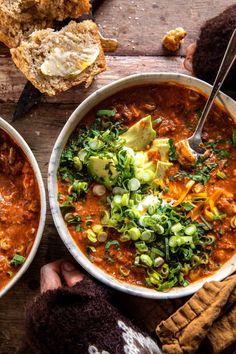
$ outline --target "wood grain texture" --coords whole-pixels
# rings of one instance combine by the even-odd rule
[[[47,167],[53,145],[60,131],[71,113],[86,97],[97,89],[121,77],[139,72],[156,71],[165,71],[187,73],[183,68],[182,64],[183,60],[182,56],[187,45],[197,38],[198,31],[205,20],[217,14],[225,8],[234,2],[230,0],[212,0],[208,1],[198,0],[191,2],[180,0],[169,2],[165,0],[137,0],[133,1],[119,0],[106,0],[97,14],[97,21],[100,25],[103,35],[117,37],[120,43],[118,51],[111,56],[107,56],[108,70],[100,75],[88,90],[81,87],[74,88],[54,98],[44,97],[42,103],[33,108],[23,120],[15,122],[14,126],[25,139],[32,149],[38,161],[46,186]],[[55,229],[50,213],[48,208],[46,226],[42,242],[34,261],[28,271],[7,295],[0,300],[0,354],[14,354],[18,352],[23,334],[23,328],[24,308],[27,301],[38,292],[39,284],[39,272],[42,265],[48,262],[64,256],[71,257],[62,243]],[[10,58],[8,49],[0,45],[0,116],[10,122],[16,103],[26,81],[22,74],[16,69]],[[161,39],[167,30],[177,26],[183,26],[189,33],[183,46],[177,56],[167,56],[161,46]]]
[[[166,32],[177,27],[183,27],[188,33],[183,45],[177,55],[184,55],[186,47],[198,38],[199,31],[204,22],[209,18],[216,16],[227,7],[235,3],[233,0],[210,0],[206,1],[200,0],[191,1],[175,0],[171,1],[163,0],[124,0],[120,1],[114,0],[106,0],[101,8],[97,11],[96,16],[97,21],[100,25],[101,30],[104,36],[116,37],[120,44],[117,54],[128,55],[159,55],[166,56],[168,53],[162,48],[161,41]]]
[[[97,89],[105,85],[106,84],[123,77],[129,75],[141,72],[149,72],[147,71],[162,72],[166,71],[175,72],[188,73],[183,67],[183,59],[178,57],[170,57],[166,58],[160,57],[144,57],[115,56],[117,57],[107,56],[108,69],[97,77],[89,89],[84,89],[83,86],[76,87],[52,98],[44,95],[43,102],[54,103],[60,102],[63,103],[78,103]],[[1,58],[0,61],[1,65],[0,76],[0,103],[10,103],[17,102],[19,97],[26,82],[25,78],[16,68],[9,58]]]

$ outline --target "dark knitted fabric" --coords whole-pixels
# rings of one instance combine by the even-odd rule
[[[229,41],[234,29],[236,28],[236,4],[235,4],[216,17],[208,20],[202,28],[200,34],[195,51],[193,55],[193,72],[197,77],[210,83],[213,83]],[[235,62],[226,79],[223,88],[225,89],[232,90],[236,90],[236,62]]]
[[[88,348],[91,344],[96,347],[99,353],[105,351],[116,354],[121,354],[125,353],[124,348],[123,332],[118,324],[118,320],[124,322],[128,329],[135,330],[139,332],[130,321],[123,317],[108,301],[109,297],[106,289],[88,277],[72,288],[60,288],[53,291],[49,291],[42,295],[37,297],[28,307],[26,311],[26,333],[28,342],[30,342],[34,353],[51,354],[57,353],[58,354],[84,354],[88,353]],[[149,350],[145,349],[139,353],[158,353],[158,350],[152,350],[151,345]]]

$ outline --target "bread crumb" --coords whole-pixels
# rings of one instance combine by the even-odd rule
[[[178,27],[178,28],[169,31],[165,36],[162,41],[163,46],[170,51],[174,52],[178,50],[179,50],[181,44],[184,38],[187,34],[187,33],[182,27]]]

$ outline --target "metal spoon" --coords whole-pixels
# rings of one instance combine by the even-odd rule
[[[236,28],[231,37],[222,61],[218,72],[213,85],[211,93],[202,112],[201,116],[198,122],[197,126],[193,135],[186,140],[183,140],[176,144],[178,150],[178,145],[183,149],[184,147],[185,153],[187,150],[187,155],[191,158],[192,156],[192,161],[203,155],[206,150],[202,147],[203,145],[201,137],[203,128],[204,125],[209,112],[218,93],[226,77],[236,58]]]

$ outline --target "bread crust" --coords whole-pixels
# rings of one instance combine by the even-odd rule
[[[34,32],[29,38],[28,40],[22,42],[21,46],[11,49],[12,58],[15,64],[32,83],[36,87],[43,93],[45,93],[50,96],[53,96],[83,82],[85,83],[85,87],[87,87],[92,83],[94,76],[98,74],[106,69],[106,63],[98,32],[98,26],[92,21],[89,20],[78,23],[72,21],[59,32],[55,32],[51,29],[43,30]],[[42,48],[45,43],[52,43],[52,39],[55,41],[58,34],[62,35],[69,32],[78,37],[78,49],[80,44],[79,39],[83,36],[87,35],[91,36],[91,40],[99,46],[99,53],[95,62],[75,77],[51,77],[43,75],[40,68],[46,57],[43,52]],[[38,56],[37,54],[38,61],[37,66],[32,65],[32,53],[37,50]],[[60,36],[60,46],[63,46],[63,44]],[[34,46],[34,50],[29,49]]]
[[[30,23],[41,20],[46,19],[57,20],[61,21],[69,17],[72,18],[77,18],[83,14],[89,13],[90,9],[90,0],[25,0],[0,0],[0,9],[8,16],[12,18],[21,23]]]
[[[0,42],[3,42],[7,47],[12,48],[19,46],[22,40],[25,40],[32,33],[36,30],[44,29],[49,27],[49,28],[53,26],[53,21],[44,19],[40,21],[35,21],[31,23],[22,23],[9,16],[3,11],[0,8]]]

